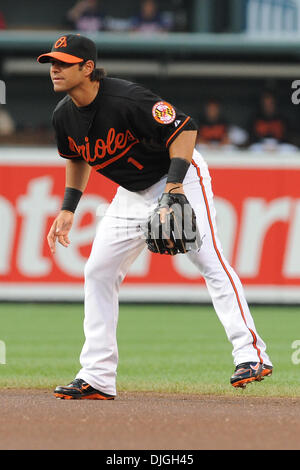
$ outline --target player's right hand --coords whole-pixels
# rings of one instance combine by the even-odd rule
[[[74,217],[74,213],[64,210],[59,213],[59,214],[53,223],[48,234],[47,238],[48,244],[53,255],[56,251],[56,239],[63,246],[67,248],[70,242],[68,235],[73,223]]]

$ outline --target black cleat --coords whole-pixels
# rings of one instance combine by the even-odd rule
[[[78,378],[69,384],[65,386],[59,386],[54,390],[54,394],[56,398],[65,399],[84,399],[105,400],[112,400],[116,397],[106,394],[95,389],[90,385],[83,380]]]
[[[270,365],[269,367],[263,375],[263,370],[264,364],[257,362],[245,362],[247,363],[242,363],[236,366],[235,373],[231,376],[230,383],[235,387],[245,388],[248,383],[255,381],[261,381],[264,374],[265,375],[270,375]]]

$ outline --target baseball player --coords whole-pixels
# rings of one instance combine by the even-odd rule
[[[130,266],[146,246],[158,253],[174,254],[179,251],[184,253],[197,267],[204,278],[216,312],[233,347],[235,370],[230,380],[233,387],[244,387],[248,382],[257,381],[272,373],[272,363],[267,354],[265,344],[257,332],[238,277],[224,257],[216,229],[215,212],[208,168],[202,156],[194,149],[197,131],[192,119],[174,106],[142,86],[125,80],[106,77],[102,70],[95,68],[97,53],[95,43],[84,36],[68,34],[56,40],[51,51],[38,57],[39,63],[50,62],[50,75],[55,91],[67,94],[57,105],[53,114],[53,125],[55,130],[59,155],[66,159],[66,188],[61,210],[54,221],[47,238],[50,249],[54,255],[57,241],[66,248],[70,243],[69,236],[76,208],[88,181],[92,169],[120,185],[114,198],[98,227],[90,255],[85,267],[85,315],[84,324],[85,342],[80,356],[81,368],[73,381],[65,386],[58,386],[54,392],[56,397],[66,399],[113,399],[116,395],[116,378],[118,359],[116,332],[118,317],[118,295],[120,286]],[[159,214],[159,223],[163,225],[176,211],[171,208],[174,202],[187,206],[201,236],[201,247],[188,248],[186,237],[179,240],[181,248],[176,250],[177,242],[168,232],[165,242],[150,235],[145,241],[144,228],[154,214]]]

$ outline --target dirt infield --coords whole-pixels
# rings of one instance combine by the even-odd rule
[[[1,390],[0,449],[83,449],[128,450],[155,449],[159,450],[194,449],[300,449],[300,398],[264,398],[201,396],[195,395],[175,395],[151,393],[120,393],[115,401],[67,401],[55,399],[49,391],[31,390]]]

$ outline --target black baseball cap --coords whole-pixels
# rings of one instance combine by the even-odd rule
[[[40,55],[36,60],[41,63],[45,63],[50,62],[51,58],[57,59],[62,62],[73,64],[80,63],[84,61],[91,60],[96,64],[97,56],[97,51],[95,43],[90,39],[79,34],[67,34],[59,37],[52,47],[51,52]]]

